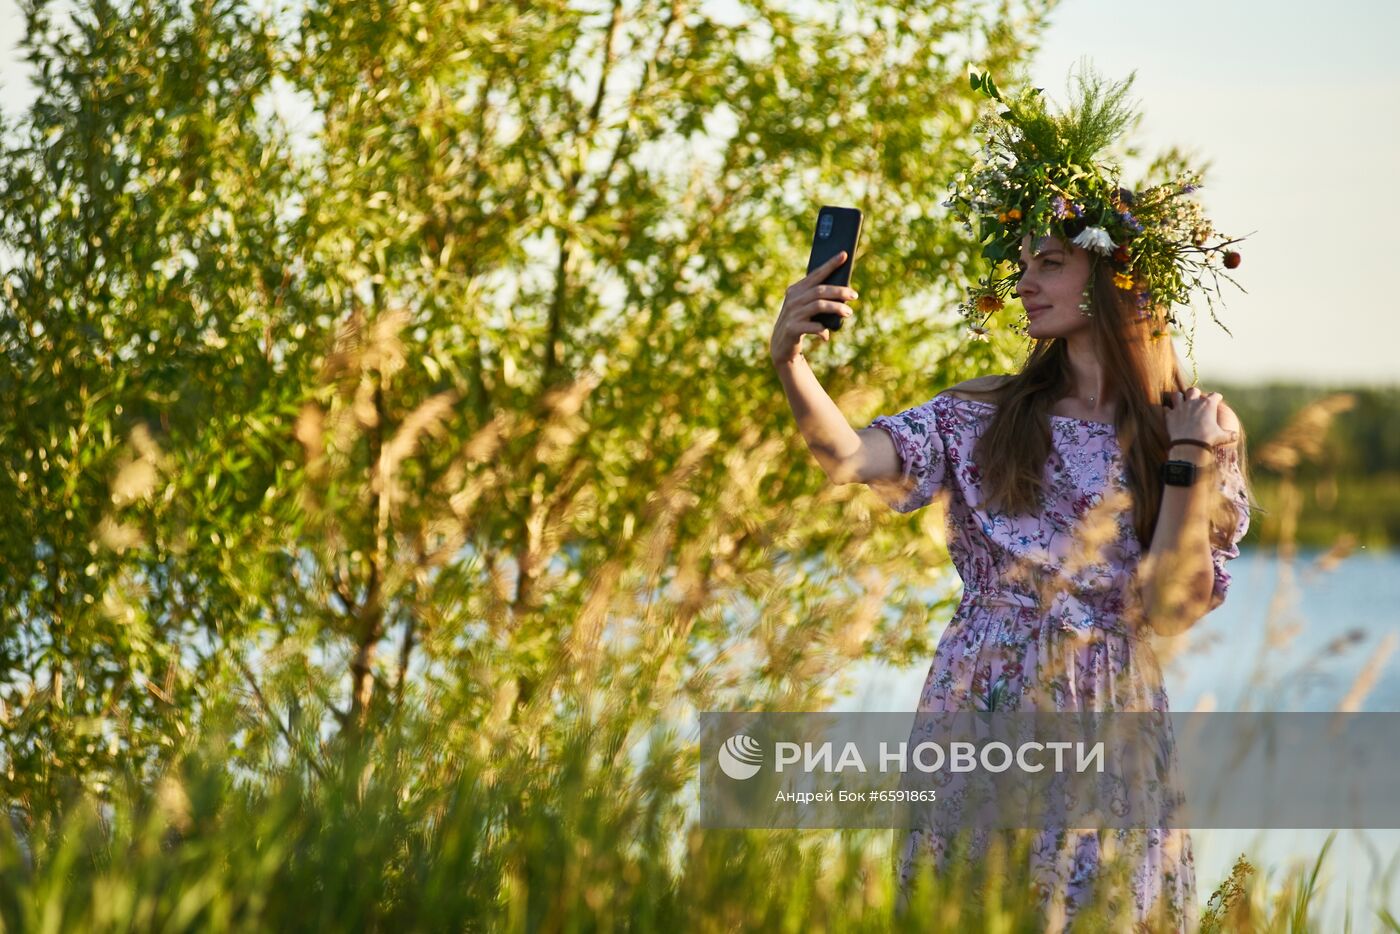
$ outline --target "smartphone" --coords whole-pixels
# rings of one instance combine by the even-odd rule
[[[862,212],[855,208],[825,205],[819,209],[807,272],[810,273],[829,259],[844,250],[848,258],[823,280],[823,284],[850,285],[862,221]],[[839,314],[832,312],[817,312],[811,318],[831,331],[839,330],[844,319]]]

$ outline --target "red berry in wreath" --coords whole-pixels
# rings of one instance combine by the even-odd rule
[[[1240,253],[1233,251],[1226,251],[1223,257],[1223,263],[1226,268],[1231,269],[1237,268],[1240,264],[1242,259]]]

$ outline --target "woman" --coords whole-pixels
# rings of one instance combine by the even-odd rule
[[[1204,245],[1210,227],[1182,198],[1196,187],[1190,180],[1135,193],[1116,186],[1093,158],[1131,119],[1120,101],[1132,79],[1108,89],[1081,78],[1082,101],[1065,116],[1048,115],[1034,93],[1004,102],[988,78],[982,87],[1006,109],[969,195],[951,201],[997,226],[983,253],[996,261],[1020,254],[1014,273],[982,282],[963,309],[981,315],[978,336],[1011,290],[1023,305],[1030,352],[1019,373],[974,378],[855,432],[814,378],[799,349],[802,334],[830,335],[810,316],[831,310],[849,318],[852,289],[818,284],[845,257],[840,255],[790,288],[769,349],[810,450],[835,483],[863,482],[901,514],[947,497],[950,556],[965,585],[963,599],[942,636],[918,704],[919,711],[1168,711],[1168,702],[1149,635],[1182,633],[1224,600],[1231,578],[1225,567],[1248,527],[1250,503],[1239,420],[1218,395],[1187,384],[1170,340],[1171,301],[1185,298],[1211,264],[1238,265],[1238,253]],[[1086,903],[1099,870],[1109,854],[1126,855],[1131,865],[1132,912],[1139,921],[1182,931],[1195,924],[1195,879],[1190,834],[1180,828],[1035,831],[1030,838],[1030,870],[1052,929],[1059,929]],[[901,905],[922,860],[945,869],[951,840],[931,826],[914,826],[897,846]]]

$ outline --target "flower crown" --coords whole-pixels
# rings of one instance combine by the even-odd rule
[[[1240,254],[1229,247],[1245,238],[1221,239],[1191,194],[1200,187],[1200,173],[1185,167],[1175,153],[1157,164],[1176,162],[1175,178],[1134,192],[1119,185],[1119,166],[1099,161],[1101,152],[1139,117],[1124,101],[1135,76],[1110,84],[1095,75],[1078,74],[1078,99],[1065,113],[1049,114],[1039,88],[1027,89],[1007,100],[989,75],[971,74],[971,87],[1002,105],[997,112],[986,114],[974,127],[985,141],[977,162],[950,185],[951,197],[943,203],[984,243],[980,254],[992,262],[992,272],[971,289],[960,308],[975,338],[985,339],[989,317],[999,311],[1020,277],[1018,272],[997,276],[997,268],[1017,260],[1025,234],[1035,243],[1048,234],[1088,250],[1095,264],[1110,262],[1115,286],[1133,294],[1141,321],[1150,319],[1153,338],[1180,324],[1172,306],[1189,306],[1193,289],[1206,295],[1213,320],[1229,333],[1216,316],[1212,295],[1219,297],[1221,276],[1244,291],[1226,271],[1240,265]],[[1092,274],[1079,309],[1091,314]]]

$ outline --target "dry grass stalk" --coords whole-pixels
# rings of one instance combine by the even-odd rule
[[[1362,703],[1378,681],[1390,656],[1395,650],[1400,637],[1394,632],[1390,632],[1384,638],[1373,654],[1367,661],[1343,697],[1338,706],[1339,712],[1355,712],[1360,710]]]
[[[1296,413],[1287,425],[1257,451],[1253,458],[1256,465],[1268,470],[1280,473],[1290,472],[1303,462],[1320,460],[1327,449],[1331,425],[1338,414],[1350,410],[1356,403],[1355,397],[1345,392],[1331,395],[1305,406]]]

